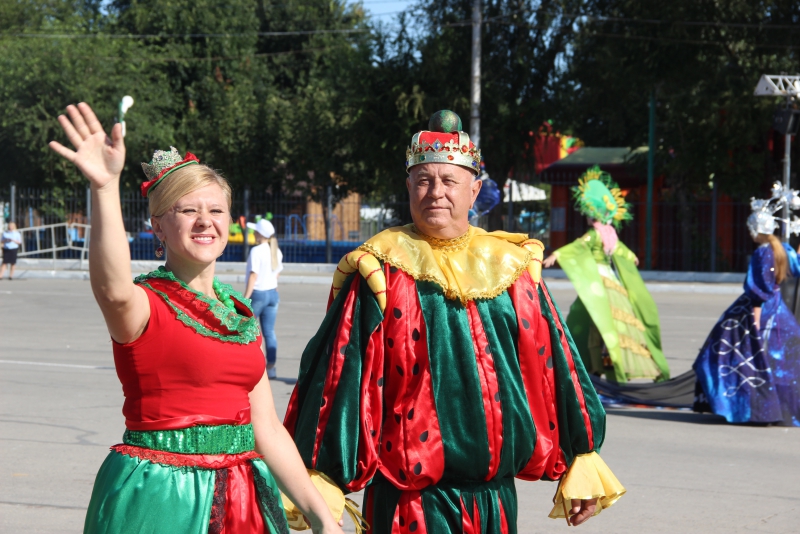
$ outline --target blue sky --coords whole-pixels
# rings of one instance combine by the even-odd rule
[[[410,0],[361,0],[361,2],[373,18],[379,19],[385,22],[390,22],[396,15],[414,2]],[[349,0],[348,3],[359,3],[352,0]]]

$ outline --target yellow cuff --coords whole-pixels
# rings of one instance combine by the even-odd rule
[[[359,511],[356,503],[345,497],[340,488],[327,476],[317,471],[308,469],[308,473],[312,482],[325,501],[332,515],[338,522],[346,511],[353,521],[357,534],[367,531],[370,527]],[[300,531],[311,529],[306,522],[302,512],[297,507],[286,495],[281,493],[286,518],[290,528]]]
[[[578,455],[570,468],[559,484],[554,500],[554,506],[549,516],[554,519],[566,517],[572,507],[571,500],[576,499],[582,500],[593,499],[598,499],[595,515],[614,504],[626,491],[622,485],[597,453],[593,452],[586,454]]]

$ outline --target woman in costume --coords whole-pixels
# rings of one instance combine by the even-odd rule
[[[126,156],[120,124],[113,127],[110,140],[88,104],[67,107],[69,118],[60,115],[59,121],[75,151],[51,141],[50,148],[77,166],[90,182],[93,205],[90,262],[91,285],[111,335],[116,369],[126,398],[123,408],[127,427],[122,444],[113,447],[97,475],[84,526],[85,533],[151,532],[156,533],[288,533],[277,481],[310,520],[315,533],[342,533],[306,472],[294,444],[277,418],[265,369],[258,324],[246,299],[214,278],[215,262],[227,243],[231,196],[227,181],[188,152],[183,159],[174,148],[169,152],[156,151],[151,163],[142,165],[149,180],[142,185],[142,194],[148,198],[154,232],[161,242],[156,255],[167,254],[166,266],[132,281],[130,255],[121,214],[119,183]]]
[[[723,314],[709,335],[693,366],[697,377],[696,411],[712,412],[724,416],[730,423],[773,423],[790,426],[800,426],[800,392],[797,381],[800,376],[800,326],[781,298],[780,283],[790,274],[800,277],[800,265],[795,251],[772,234],[778,228],[773,214],[789,204],[794,209],[800,207],[797,191],[786,190],[776,181],[771,199],[752,201],[753,213],[748,217],[747,226],[758,247],[753,253],[744,284],[744,292]],[[800,233],[800,221],[796,217],[790,224],[792,233]]]
[[[618,238],[616,231],[622,221],[631,220],[629,208],[619,188],[608,173],[595,166],[582,175],[573,191],[577,210],[587,217],[592,228],[580,238],[556,251],[544,260],[543,267],[553,267],[556,259],[575,287],[578,297],[571,307],[567,320],[567,324],[588,372],[605,376],[607,380],[622,383],[631,379],[644,378],[659,381],[669,379],[669,369],[661,349],[660,326],[657,308],[637,269],[638,259]]]
[[[251,299],[253,310],[261,325],[261,330],[265,340],[267,367],[267,376],[271,379],[277,378],[276,362],[277,356],[277,339],[274,329],[279,305],[278,282],[278,275],[283,270],[282,259],[283,255],[278,246],[278,242],[273,225],[267,219],[261,219],[256,223],[247,223],[247,227],[255,231],[256,246],[251,249],[248,257],[245,276],[246,286],[244,296]]]

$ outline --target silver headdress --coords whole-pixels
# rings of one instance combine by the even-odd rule
[[[788,224],[790,233],[800,234],[800,219],[796,216],[789,220],[774,216],[786,206],[791,210],[800,210],[800,196],[798,191],[786,188],[781,183],[776,181],[773,186],[771,199],[751,199],[751,208],[754,212],[747,218],[747,227],[753,239],[759,234],[773,234],[778,227],[778,221]]]

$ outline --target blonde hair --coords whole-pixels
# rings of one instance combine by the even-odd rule
[[[266,243],[270,249],[271,253],[271,266],[273,272],[278,268],[279,259],[278,254],[279,248],[278,241],[276,233],[274,233],[268,238],[259,233],[260,232],[255,231],[257,243],[259,244]]]
[[[230,185],[226,179],[208,166],[200,164],[191,164],[177,169],[172,172],[148,194],[150,215],[154,217],[160,217],[165,213],[182,197],[192,192],[212,184],[218,185],[222,190],[226,198],[229,212],[232,204],[232,194]]]
[[[785,249],[781,241],[774,234],[761,234],[766,236],[766,241],[770,244],[773,251],[774,259],[775,277],[776,283],[780,284],[782,282],[786,279],[788,271],[788,257]]]

